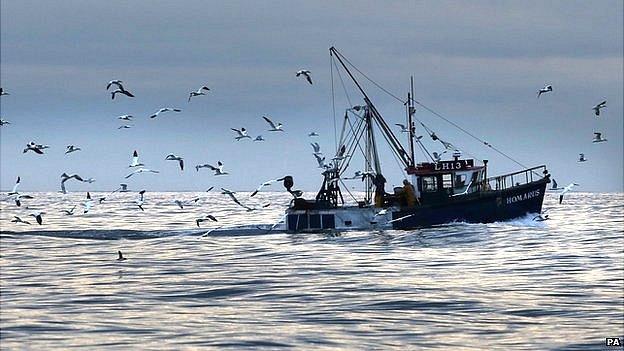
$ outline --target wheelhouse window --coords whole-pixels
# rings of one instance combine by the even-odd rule
[[[451,188],[453,187],[452,176],[451,174],[443,174],[442,177],[442,187],[445,188]]]
[[[425,176],[427,177],[422,177],[422,185],[423,191],[428,192],[433,192],[437,191],[437,180],[435,176]]]

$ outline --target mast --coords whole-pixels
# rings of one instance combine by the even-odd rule
[[[369,113],[378,124],[387,141],[388,141],[406,168],[413,164],[413,157],[411,158],[393,133],[388,125],[371,101],[368,96],[343,61],[339,52],[334,47],[330,47],[330,56],[335,56],[363,96],[369,110]]]
[[[410,93],[408,93],[408,116],[409,136],[410,156],[412,162],[410,166],[413,168],[415,165],[414,144],[415,128],[413,120],[413,115],[415,112],[415,108],[413,104],[414,92],[414,84],[413,75],[410,78]]]

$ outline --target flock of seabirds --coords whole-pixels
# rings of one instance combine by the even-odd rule
[[[84,214],[88,213],[96,204],[102,204],[111,194],[128,192],[127,184],[121,182],[120,187],[107,194],[93,199],[88,191],[85,200],[82,204]],[[143,173],[159,173],[159,171],[147,168],[145,164],[140,162],[138,152],[134,149],[129,166],[131,172],[124,177],[127,179]],[[260,190],[277,182],[283,181],[286,188],[295,198],[302,195],[301,190],[292,190],[293,182],[289,176],[263,182],[249,197],[255,196]],[[113,100],[120,95],[130,98],[136,97],[123,86],[124,82],[120,80],[111,80],[106,87]],[[12,189],[7,195],[7,199],[14,202],[20,208],[22,200],[35,198],[30,195],[17,192],[22,178],[18,176],[15,184]],[[65,183],[72,180],[82,182],[93,183],[96,179],[83,177],[78,174],[72,174],[62,173],[60,179],[60,193],[67,193]],[[244,127],[231,129],[235,134],[234,139],[238,141],[248,139],[258,142],[266,141],[261,134],[253,138]],[[229,175],[224,169],[224,164],[219,160],[216,165],[208,164],[201,164],[195,165],[196,172],[206,167],[214,172],[215,176]],[[320,146],[317,142],[312,142],[311,146],[319,168],[330,168],[332,164],[326,164]],[[30,141],[23,150],[23,153],[31,152],[41,155],[51,146]],[[550,190],[559,191],[559,203],[562,204],[563,196],[580,184],[572,183],[564,187],[559,187],[554,178]],[[222,194],[228,195],[231,200],[248,211],[253,211],[260,208],[251,207],[240,201],[231,190],[221,188]],[[284,132],[283,123],[276,123],[267,116],[262,116],[269,126],[268,132]],[[165,113],[178,113],[183,111],[179,108],[163,107],[148,117],[154,119]],[[197,97],[205,95],[211,90],[205,85],[197,90],[189,93],[188,102]],[[138,197],[134,202],[138,209],[144,212],[145,196],[146,189],[138,192]],[[217,217],[207,214],[194,220],[198,228],[202,222],[218,222]],[[184,158],[174,154],[168,154],[164,160],[177,161],[180,170],[184,170]],[[186,200],[175,199],[174,203],[182,210],[184,206],[197,202],[200,198],[196,198]],[[296,72],[296,77],[303,77],[309,84],[313,84],[310,71],[303,69]],[[600,117],[602,109],[606,107],[606,99],[592,108],[596,117]],[[537,98],[553,91],[552,85],[546,85],[537,91]],[[42,225],[44,212],[29,213],[38,224]],[[600,132],[594,132],[593,143],[607,142]],[[20,224],[31,225],[30,222],[15,215],[11,222]],[[82,149],[75,145],[67,145],[65,154],[77,152]],[[121,121],[132,121],[134,117],[130,115],[122,115],[117,117]],[[63,210],[66,216],[74,215],[77,204],[70,209]],[[540,222],[549,219],[547,215],[540,214],[533,219]],[[409,128],[402,124],[396,123],[402,133],[409,133]],[[346,179],[357,179],[366,176],[360,172],[355,172],[354,176]],[[580,153],[578,162],[588,162],[584,153]],[[0,126],[8,125],[12,123],[0,118]],[[133,126],[123,123],[118,129],[127,129]],[[0,87],[0,96],[11,95]],[[308,133],[308,137],[318,137],[319,133],[313,132]],[[262,209],[270,206],[270,202],[261,206]],[[119,251],[119,260],[126,260]],[[439,162],[441,154],[433,157]],[[207,192],[211,191],[214,187],[210,187]],[[433,133],[432,138],[436,139]]]

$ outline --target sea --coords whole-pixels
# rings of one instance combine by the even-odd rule
[[[258,210],[248,211],[218,192],[198,193],[145,192],[144,212],[135,204],[136,192],[110,194],[101,205],[96,198],[109,194],[91,193],[96,205],[84,214],[85,193],[35,193],[19,207],[7,199],[0,201],[0,350],[237,350],[245,349],[334,350],[623,350],[606,345],[607,338],[624,339],[624,193],[568,193],[561,205],[556,194],[547,192],[543,206],[550,219],[534,222],[532,214],[514,220],[487,224],[454,223],[409,231],[380,230],[295,234],[269,229],[282,219],[291,195],[282,193],[236,194],[243,204]],[[214,215],[218,222],[194,222],[204,214]],[[42,226],[28,214],[44,210]],[[15,215],[32,224],[12,223]],[[174,203],[175,198],[187,203],[182,210]],[[73,216],[62,213],[76,205]],[[117,261],[119,250],[127,260]]]

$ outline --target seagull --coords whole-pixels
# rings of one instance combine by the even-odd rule
[[[127,188],[127,184],[122,183],[121,185],[120,183],[120,187],[114,190],[108,194],[104,196],[100,196],[98,199],[98,203],[101,204],[105,201],[108,197],[117,192],[128,192]]]
[[[132,125],[122,125],[117,128],[119,129],[127,129],[132,128]]]
[[[551,92],[553,90],[552,85],[546,85],[545,87],[539,90],[538,91],[537,95],[538,99],[543,93]]]
[[[404,125],[403,124],[395,123],[395,125],[400,127],[401,128],[400,132],[403,133],[409,133],[409,129]]]
[[[564,189],[560,192],[559,199],[559,204],[561,204],[563,200],[564,194],[571,191],[572,190],[574,186],[579,186],[579,184],[575,183],[570,183],[570,184],[563,188]]]
[[[252,197],[256,195],[263,187],[268,186],[269,186],[274,183],[279,181],[283,181],[284,180],[283,176],[282,178],[276,179],[271,180],[264,182],[258,186],[258,188],[253,191],[250,195],[250,197]]]
[[[180,168],[183,172],[184,166],[184,162],[182,157],[177,156],[173,154],[170,154],[166,156],[165,160],[171,160],[178,161]]]
[[[317,137],[320,135],[317,132],[313,131],[307,134],[309,135],[307,136],[312,137]]]
[[[551,190],[562,190],[563,188],[558,187],[558,185],[555,179],[553,177],[552,181],[552,185],[550,189]]]
[[[262,135],[259,135],[253,140],[257,142],[265,141],[265,140]]]
[[[434,162],[437,163],[441,161],[441,155],[445,153],[447,151],[445,151],[441,154],[440,154],[437,152],[433,152],[432,155]]]
[[[128,185],[125,183],[120,183],[120,187],[118,191],[121,192],[128,192],[129,190],[127,188]]]
[[[588,160],[585,157],[584,153],[580,153],[579,156],[579,158],[578,162],[585,162]]]
[[[544,215],[540,214],[533,218],[533,221],[535,221],[539,222],[544,221],[550,219],[548,214]]]
[[[21,178],[19,175],[16,180],[16,182],[13,187],[11,191],[6,195],[10,196],[13,195],[18,194],[17,189],[20,184],[21,180]]]
[[[309,84],[313,84],[312,81],[310,74],[311,72],[308,70],[300,70],[296,72],[296,76],[299,77],[300,75],[304,75],[309,83]]]
[[[80,147],[76,147],[73,145],[68,145],[66,149],[65,155],[66,154],[67,154],[77,151],[81,150],[81,148]]]
[[[122,89],[118,89],[111,92],[111,99],[114,99],[116,94],[120,93],[125,95],[129,97],[134,97],[134,95],[128,91]]]
[[[144,208],[142,207],[144,203],[144,196],[145,190],[141,190],[139,193],[139,199],[135,200],[135,202],[137,205],[141,210],[142,211],[144,211]]]
[[[160,114],[166,112],[181,112],[181,109],[177,108],[174,108],[166,107],[160,109],[155,113],[150,116],[149,118],[155,118]]]
[[[46,213],[44,212],[35,212],[28,215],[34,217],[39,225],[42,225],[43,221],[42,215]]]
[[[35,198],[29,195],[23,195],[17,192],[17,189],[21,181],[21,177],[19,176],[18,176],[15,184],[11,192],[8,193],[8,199],[15,201],[16,205],[16,206],[21,207],[21,199],[32,199]]]
[[[190,102],[192,97],[203,95],[207,95],[204,93],[204,89],[206,91],[210,91],[210,87],[209,89],[207,86],[203,86],[196,91],[194,91],[190,92],[188,100],[189,104]]]
[[[6,120],[0,119],[0,126],[7,125],[7,124],[11,124],[12,123]]]
[[[23,153],[26,153],[28,151],[32,151],[38,154],[42,154],[44,153],[43,150],[49,148],[49,146],[47,145],[37,144],[33,141],[29,142],[26,147],[23,151]]]
[[[66,193],[65,182],[72,178],[79,181],[83,181],[84,183],[84,179],[81,176],[77,174],[73,174],[69,175],[67,173],[63,173],[61,176],[61,192],[65,194]]]
[[[0,96],[6,95],[10,95],[10,94],[3,90],[3,88],[0,88]]]
[[[146,166],[142,163],[139,163],[138,158],[138,152],[135,150],[134,150],[132,159],[131,164],[127,167],[139,167]]]
[[[31,225],[31,223],[27,221],[23,220],[19,217],[18,216],[14,216],[14,219],[10,221],[14,223],[23,223],[29,225]]]
[[[124,257],[123,258],[122,252],[118,250],[118,256],[117,261],[124,261],[128,259]]]
[[[320,158],[322,157],[320,155],[315,153],[316,154],[313,154],[316,159],[318,163],[318,168],[326,168],[327,166],[324,161],[325,161],[325,157]]]
[[[229,174],[228,172],[224,172],[223,169],[223,164],[220,160],[219,162],[218,160],[217,167],[213,166],[209,164],[198,165],[196,166],[196,170],[199,171],[199,168],[209,168],[215,172],[215,176],[225,175]]]
[[[120,80],[110,80],[107,85],[106,90],[110,90],[109,89],[113,84],[117,86],[118,88],[123,90],[124,89],[122,83],[124,82]]]
[[[117,119],[121,120],[125,120],[129,121],[133,119],[133,117],[134,116],[130,115],[125,114],[127,115],[122,115],[117,117]]]
[[[153,170],[145,168],[140,168],[132,172],[126,176],[124,177],[127,179],[134,175],[134,174],[138,174],[148,172],[155,173],[159,173],[159,171],[157,170]]]
[[[601,133],[598,132],[594,132],[594,139],[592,141],[593,143],[604,142],[608,140],[603,138],[602,139]]]
[[[91,197],[89,192],[87,192],[86,196],[86,200],[83,204],[85,208],[83,212],[84,214],[88,213],[91,208],[92,208],[94,204]]]
[[[606,107],[607,100],[604,100],[592,108],[593,109],[596,116],[600,116],[600,111],[601,109]]]
[[[235,192],[229,190],[224,188],[220,188],[222,189],[222,194],[228,195],[236,204],[246,209],[248,210],[246,211],[252,211],[257,209],[255,209],[243,204],[234,196]]]
[[[212,215],[205,215],[202,217],[198,218],[195,220],[197,227],[200,227],[200,223],[206,221],[210,221],[217,222],[217,219]]]
[[[316,155],[320,155],[323,153],[319,150],[321,149],[320,145],[316,142],[314,143],[310,143],[310,144],[313,148],[315,156]]]
[[[75,205],[69,210],[66,209],[61,211],[62,212],[69,216],[69,215],[73,215],[74,213],[74,211],[76,207],[76,205]]]
[[[263,119],[271,126],[271,130],[270,128],[269,131],[285,131],[281,128],[284,126],[280,123],[274,124],[268,117],[264,116],[263,115]]]
[[[230,129],[238,134],[239,135],[234,138],[238,141],[239,141],[244,138],[248,138],[251,139],[251,136],[249,136],[247,130],[244,128],[238,129],[232,128]]]
[[[198,197],[192,199],[183,201],[184,200],[175,199],[174,202],[180,209],[183,209],[185,204],[186,205],[193,203],[196,203],[201,199]]]

